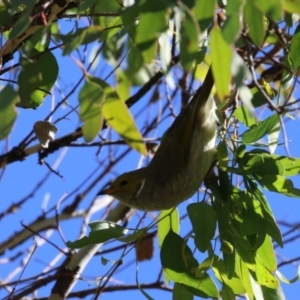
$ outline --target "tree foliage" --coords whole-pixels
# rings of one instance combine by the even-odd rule
[[[20,212],[43,187],[45,192],[56,188],[51,184],[46,185],[49,177],[63,177],[49,161],[66,147],[80,147],[79,159],[92,154],[96,171],[77,174],[80,180],[69,195],[56,200],[53,206],[37,212],[29,225],[17,224],[0,244],[1,252],[18,251],[22,260],[27,254],[28,240],[35,235],[57,247],[51,261],[63,254],[64,262],[49,264],[46,271],[40,268],[30,278],[25,276],[1,284],[6,290],[7,299],[21,299],[51,282],[51,297],[85,297],[125,289],[137,289],[147,298],[151,299],[149,289],[154,288],[173,292],[173,299],[213,298],[234,299],[239,295],[246,295],[250,299],[284,299],[281,284],[296,281],[299,275],[289,281],[279,271],[275,247],[288,244],[269,204],[266,191],[274,192],[283,197],[300,198],[300,192],[293,179],[300,173],[300,158],[290,155],[286,123],[297,115],[299,101],[296,97],[298,80],[300,41],[300,1],[281,0],[261,1],[248,0],[204,1],[141,0],[137,1],[87,0],[75,1],[68,0],[18,1],[0,1],[0,63],[0,136],[3,153],[0,157],[1,179],[13,164],[32,166],[29,157],[37,157],[41,168],[48,168],[43,179],[28,173],[36,185],[29,194],[16,202],[6,204],[1,213],[1,219],[9,218],[13,212]],[[93,197],[95,188],[105,184],[105,179],[129,153],[151,156],[156,146],[156,129],[160,138],[167,126],[164,120],[173,118],[198,88],[211,64],[215,83],[214,96],[218,106],[218,146],[217,163],[199,193],[202,199],[155,215],[148,215],[144,222],[140,212],[134,212],[120,203],[111,205],[113,199],[109,197],[86,204],[85,200]],[[152,239],[158,239],[158,255],[162,272],[156,281],[147,285],[138,280],[135,285],[123,284],[117,285],[110,282],[122,264],[136,248],[136,261],[152,258]],[[112,262],[102,254],[109,251],[115,253],[113,265],[103,271],[99,262],[97,288],[72,290],[79,277],[86,278],[85,269],[88,262],[96,257],[100,250],[102,265]],[[26,117],[32,129],[19,135],[19,142],[12,146],[7,142],[14,137],[21,115],[34,115],[35,122]],[[57,241],[57,237],[47,236],[51,229],[60,234],[63,219],[76,236],[65,238],[76,242]],[[86,233],[86,226],[95,212],[104,211],[100,221],[89,223],[91,232]],[[189,229],[186,235],[179,229],[182,223]],[[72,221],[79,216],[82,224],[73,225]],[[66,134],[55,137],[58,128]],[[136,160],[130,156],[131,168]],[[65,120],[71,120],[71,125],[65,126]],[[11,256],[6,263],[14,265]],[[50,110],[46,104],[51,100],[52,104]],[[27,268],[35,263],[30,259]]]

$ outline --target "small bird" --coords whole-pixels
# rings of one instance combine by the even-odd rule
[[[110,187],[101,191],[98,195],[102,195],[106,194],[114,197],[130,207],[146,211],[163,210],[171,208],[176,206],[180,203],[189,198],[196,192],[205,178],[215,159],[216,150],[215,146],[216,140],[216,116],[215,112],[216,108],[214,100],[210,94],[214,83],[211,67],[208,72],[201,88],[197,91],[188,105],[177,117],[173,123],[163,136],[160,146],[148,166],[129,172],[122,174],[113,181]]]

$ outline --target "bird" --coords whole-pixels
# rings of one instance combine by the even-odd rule
[[[109,187],[99,192],[98,195],[110,195],[132,208],[144,211],[159,211],[169,209],[188,199],[197,191],[204,180],[215,160],[216,154],[217,121],[216,112],[216,105],[211,93],[214,83],[212,71],[210,67],[201,87],[194,95],[189,103],[183,111],[177,116],[172,124],[163,135],[161,143],[148,166],[122,174],[113,181]]]

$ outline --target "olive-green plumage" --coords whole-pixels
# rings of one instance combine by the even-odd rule
[[[99,194],[108,194],[113,196],[125,204],[131,207],[147,211],[168,209],[191,197],[195,193],[202,183],[214,160],[215,156],[216,127],[215,104],[213,98],[210,96],[213,85],[213,78],[211,68],[210,68],[202,86],[193,97],[191,101],[186,108],[177,117],[171,126],[166,132],[158,149],[149,165],[143,168],[122,174],[113,182],[110,188],[104,190]]]

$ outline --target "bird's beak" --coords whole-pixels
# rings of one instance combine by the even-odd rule
[[[110,188],[106,188],[108,189],[104,189],[97,194],[97,196],[102,195],[112,195],[114,193],[114,189]]]

